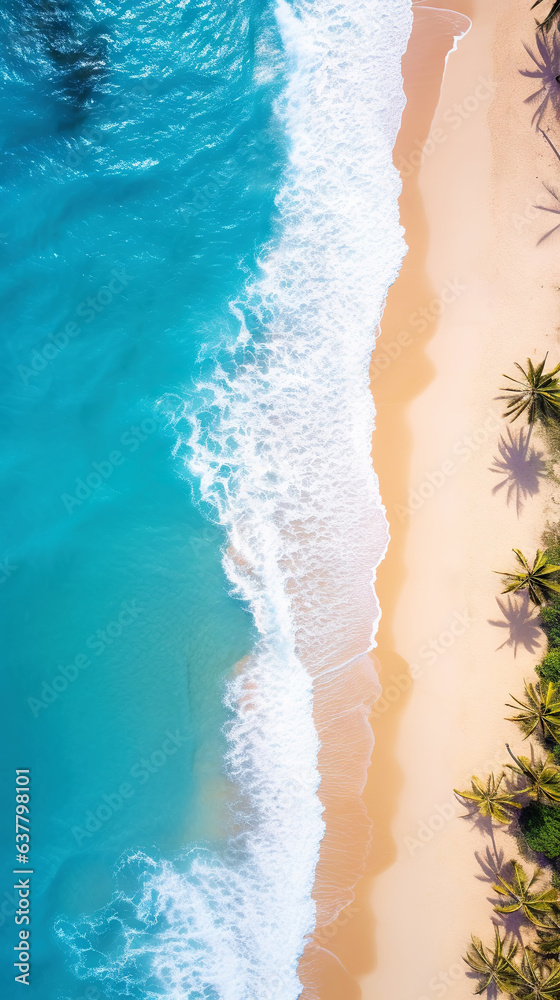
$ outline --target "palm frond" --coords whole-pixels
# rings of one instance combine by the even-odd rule
[[[472,791],[461,791],[454,789],[455,794],[468,802],[472,802],[482,817],[488,817],[504,825],[511,821],[511,816],[508,812],[509,809],[520,809],[521,805],[517,801],[514,794],[500,790],[502,783],[506,777],[504,772],[498,778],[492,773],[488,776],[485,787],[477,777],[473,776],[471,780]]]
[[[538,801],[544,800],[549,802],[560,803],[560,769],[555,762],[554,756],[551,752],[546,757],[535,760],[522,756],[515,756],[507,743],[506,747],[516,766],[508,765],[506,766],[524,779],[527,784],[521,791],[527,794],[529,798]]]
[[[544,959],[536,954],[532,953],[530,949],[524,948],[520,967],[510,963],[511,972],[507,990],[511,995],[519,1000],[558,1000],[560,996],[560,966],[557,962]]]
[[[551,27],[555,19],[560,13],[560,0],[554,0],[553,4],[546,18],[539,24],[539,28],[547,30]],[[542,0],[535,0],[530,10],[532,10],[539,6]]]
[[[523,377],[519,378],[503,374],[503,377],[512,383],[501,390],[504,394],[496,398],[506,402],[504,417],[514,421],[524,414],[530,426],[539,420],[545,423],[553,419],[560,420],[560,386],[557,376],[560,371],[560,364],[545,373],[544,369],[548,355],[535,366],[528,358],[526,370],[516,361],[515,366]]]
[[[532,566],[530,566],[526,558],[520,550],[512,549],[521,568],[517,572],[503,571],[495,571],[503,577],[504,587],[503,593],[517,593],[526,589],[531,602],[538,606],[548,602],[554,594],[560,594],[560,583],[549,578],[560,572],[560,566],[548,562],[546,552],[537,550]]]
[[[494,908],[496,912],[506,914],[518,911],[522,912],[526,919],[536,926],[546,927],[542,919],[552,911],[557,899],[557,891],[553,888],[543,888],[533,891],[533,887],[539,879],[542,873],[537,867],[530,877],[521,864],[514,859],[511,863],[512,877],[508,880],[498,873],[497,881],[492,887],[497,894],[508,898],[512,901],[507,904],[496,904]]]
[[[517,722],[526,739],[536,731],[544,738],[550,738],[560,744],[560,693],[557,687],[552,682],[540,681],[533,683],[524,681],[525,700],[521,700],[512,695],[513,702],[506,705],[517,711],[515,717],[508,717],[507,721]]]
[[[474,992],[478,995],[484,993],[492,984],[500,992],[505,992],[512,988],[515,982],[515,974],[511,965],[517,952],[517,944],[501,938],[498,928],[494,927],[495,937],[493,951],[487,950],[480,939],[473,935],[464,960],[471,970],[476,973],[479,978],[478,988]]]

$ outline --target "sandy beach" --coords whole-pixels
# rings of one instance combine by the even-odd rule
[[[559,165],[544,138],[531,127],[532,110],[522,102],[537,87],[518,72],[529,63],[522,42],[534,45],[534,20],[526,3],[466,1],[457,5],[473,26],[450,55],[440,95],[441,74],[450,35],[440,14],[417,9],[417,23],[403,67],[408,103],[394,158],[403,176],[401,211],[409,252],[397,281],[391,289],[372,366],[372,388],[378,413],[372,453],[391,527],[391,544],[376,583],[383,613],[376,652],[384,694],[371,715],[376,743],[364,798],[375,826],[366,875],[357,886],[355,900],[321,938],[348,972],[322,979],[320,997],[374,1000],[466,1000],[474,990],[461,960],[472,931],[485,939],[491,934],[489,884],[479,861],[490,842],[452,795],[453,787],[468,788],[471,775],[502,769],[507,739],[520,751],[522,738],[504,718],[509,692],[517,694],[538,660],[544,637],[524,605],[515,604],[512,622],[494,570],[511,569],[513,545],[533,556],[547,520],[557,519],[560,499],[544,475],[545,443],[533,433],[535,479],[519,489],[510,470],[492,470],[509,427],[496,400],[504,372],[512,374],[515,361],[540,360],[548,350],[553,364],[558,362],[557,236],[535,246],[557,217],[533,209],[546,195],[542,182],[555,184]],[[499,830],[495,841],[507,860],[514,852],[515,843]]]
[[[8,879],[0,912],[7,952],[0,1000],[18,1000],[25,982],[39,1000],[168,997],[267,1000],[467,1000],[477,987],[463,960],[472,933],[491,943],[495,870],[532,845],[547,850],[560,874],[560,709],[555,734],[558,769],[519,789],[525,841],[469,812],[452,791],[496,771],[526,747],[507,707],[541,659],[546,639],[528,599],[503,597],[500,573],[515,570],[514,546],[532,561],[548,523],[557,524],[560,565],[560,479],[550,475],[544,432],[506,421],[499,396],[517,361],[560,365],[560,34],[545,78],[555,103],[534,126],[536,19],[530,0],[436,0],[305,0],[209,3],[8,3],[4,9],[2,151],[2,397],[6,447],[0,475],[5,510],[0,572],[5,639],[3,811],[17,818],[3,850]],[[550,669],[560,679],[560,591],[549,607]],[[526,963],[497,983],[522,997]],[[538,947],[517,909],[506,926],[532,947]],[[549,914],[557,883],[528,913]],[[556,390],[557,464],[560,472],[560,376]]]

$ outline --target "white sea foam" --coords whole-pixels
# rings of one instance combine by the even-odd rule
[[[372,649],[379,613],[372,580],[388,543],[387,524],[369,454],[375,413],[368,383],[369,360],[388,289],[398,272],[405,249],[398,213],[399,178],[391,161],[403,103],[400,61],[411,27],[410,0],[279,0],[277,13],[290,79],[278,109],[290,144],[289,167],[278,200],[280,234],[263,259],[261,273],[232,308],[239,321],[239,337],[228,358],[199,389],[196,402],[186,398],[174,412],[179,451],[184,448],[188,470],[229,535],[224,564],[231,583],[249,604],[260,636],[257,649],[230,684],[229,771],[239,790],[239,830],[225,860],[197,854],[179,867],[140,856],[124,863],[120,878],[136,871],[135,892],[122,887],[111,910],[60,932],[73,947],[80,975],[92,968],[92,953],[82,949],[84,937],[95,949],[94,971],[121,990],[142,983],[142,998],[245,1000],[291,1000],[302,993],[297,970],[307,935],[334,916],[347,900],[358,862],[340,866],[348,832],[335,826],[320,861],[314,898],[312,894],[329,807],[349,797],[358,802],[373,741],[366,712],[379,688],[367,651]],[[104,959],[100,942],[112,927],[110,958]]]

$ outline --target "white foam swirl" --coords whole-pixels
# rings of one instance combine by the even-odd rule
[[[387,526],[369,453],[375,412],[368,382],[369,362],[389,285],[396,277],[405,249],[398,214],[399,177],[392,165],[392,151],[404,103],[400,64],[411,26],[410,0],[279,0],[277,12],[290,78],[278,110],[290,144],[289,168],[277,201],[281,233],[262,261],[261,273],[233,308],[241,328],[229,358],[199,388],[196,407],[189,397],[174,412],[179,451],[184,447],[188,470],[229,535],[224,562],[229,579],[250,606],[260,636],[257,649],[230,684],[227,697],[234,715],[229,735],[229,768],[239,790],[239,832],[226,862],[197,857],[180,871],[140,857],[142,893],[135,912],[151,928],[149,939],[131,930],[121,912],[132,900],[122,891],[118,898],[119,945],[97,971],[121,984],[139,982],[139,954],[151,956],[143,997],[291,1000],[302,993],[297,964],[316,921],[327,922],[348,899],[349,880],[324,859],[314,901],[312,893],[324,828],[323,805],[360,791],[372,741],[365,708],[378,690],[370,662],[362,655],[372,648],[379,615],[372,579],[387,546]],[[106,915],[79,927],[85,937],[106,927]],[[320,748],[326,768],[318,797]],[[61,926],[79,957],[77,940]]]

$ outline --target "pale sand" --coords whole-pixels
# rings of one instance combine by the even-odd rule
[[[547,349],[558,362],[559,280],[558,234],[536,249],[537,240],[558,218],[529,210],[534,203],[551,203],[541,184],[560,178],[560,165],[542,138],[530,129],[531,110],[523,102],[533,84],[517,72],[530,63],[521,42],[533,43],[533,21],[527,0],[474,0],[457,5],[473,19],[473,29],[450,57],[433,128],[440,128],[445,138],[405,183],[401,209],[410,251],[401,274],[391,292],[374,360],[406,330],[413,340],[371,384],[379,413],[372,454],[391,523],[392,542],[377,585],[383,611],[378,653],[385,692],[397,700],[379,703],[372,717],[376,741],[365,799],[375,825],[367,876],[358,884],[355,901],[323,940],[360,984],[363,1000],[467,1000],[473,989],[460,960],[471,932],[490,937],[492,909],[476,856],[491,843],[453,803],[452,786],[467,787],[472,772],[482,774],[506,761],[505,740],[522,749],[516,728],[503,720],[509,691],[519,694],[539,657],[522,646],[497,648],[510,633],[488,622],[503,619],[496,602],[501,580],[491,570],[511,567],[513,545],[533,555],[546,520],[560,510],[560,492],[542,480],[539,494],[526,499],[520,516],[503,491],[491,493],[501,478],[489,470],[507,425],[499,420],[502,405],[494,401],[504,370],[513,374],[513,361],[539,360]],[[420,75],[411,54],[407,65],[412,99],[396,155],[407,156],[425,137],[437,88],[437,58],[434,52],[431,71]],[[413,327],[411,317],[457,280],[465,288],[423,334]],[[396,507],[443,467],[445,480],[411,517],[399,518]],[[320,993],[323,1000],[353,1000],[361,992],[340,969],[336,983],[325,975]],[[431,663],[420,653],[425,644],[462,627],[459,615],[470,619],[463,634]],[[454,102],[472,109],[481,79],[499,84],[458,126],[451,116]],[[515,843],[499,833],[506,858],[514,853]],[[411,663],[421,667],[421,676],[409,683]],[[474,448],[464,440],[475,435],[480,439]]]

